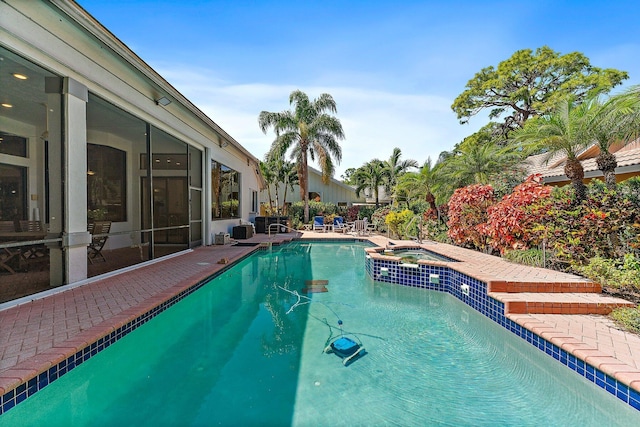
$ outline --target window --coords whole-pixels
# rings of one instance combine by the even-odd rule
[[[254,190],[251,190],[252,194],[251,211],[253,213],[257,213],[259,208],[258,205],[258,192]]]
[[[26,138],[14,135],[4,132],[0,131],[0,154],[4,154],[16,156],[21,157],[27,157],[27,140]]]
[[[17,166],[0,164],[0,220],[6,221],[9,220],[18,220],[27,219],[26,180],[26,168]]]
[[[126,155],[124,151],[101,145],[87,144],[87,190],[88,218],[98,220],[108,220],[116,222],[123,222],[127,220],[126,209]]]
[[[226,219],[239,217],[239,173],[236,171],[214,160],[212,162],[212,219]]]

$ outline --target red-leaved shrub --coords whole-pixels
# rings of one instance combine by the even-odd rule
[[[493,189],[490,185],[475,184],[455,190],[448,203],[448,220],[447,224],[449,228],[447,233],[450,239],[455,243],[462,246],[484,250],[487,244],[488,236],[483,233],[481,225],[487,221],[487,209],[496,202]]]
[[[528,249],[530,244],[537,236],[532,233],[534,226],[540,222],[541,215],[532,211],[529,207],[538,202],[549,198],[552,188],[543,184],[541,175],[537,174],[529,176],[522,184],[515,187],[512,193],[506,195],[496,204],[488,208],[488,216],[487,223],[479,226],[480,230],[490,237],[489,244],[503,254],[505,250],[514,249]]]

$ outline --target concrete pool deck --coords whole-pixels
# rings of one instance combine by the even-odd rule
[[[305,232],[255,236],[238,242],[253,243],[257,246],[222,245],[202,247],[105,277],[97,277],[82,286],[75,287],[0,311],[0,396],[9,392],[141,315],[151,310],[259,248],[260,244],[279,244],[295,239],[342,239],[355,237],[333,232],[321,233]],[[445,244],[428,243],[425,248],[460,261],[453,268],[487,283],[490,296],[504,302],[507,317],[635,390],[640,392],[640,336],[619,330],[612,321],[602,314],[616,306],[634,306],[626,301],[601,295],[598,287],[579,277],[554,271],[513,264],[499,258]],[[368,240],[381,247],[395,242],[378,235],[357,238]]]

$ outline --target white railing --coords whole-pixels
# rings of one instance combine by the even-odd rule
[[[292,228],[284,224],[278,223],[270,223],[268,227],[268,233],[270,237],[271,235],[271,230],[273,226],[282,228],[282,230],[289,230],[293,232],[298,232],[298,230]],[[276,230],[276,234],[278,230],[278,228],[277,227]]]

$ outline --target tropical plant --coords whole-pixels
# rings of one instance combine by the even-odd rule
[[[578,158],[579,154],[591,143],[591,135],[588,127],[590,119],[589,112],[589,103],[576,104],[572,99],[566,98],[559,102],[555,110],[549,115],[529,121],[526,126],[512,134],[513,140],[526,145],[546,150],[544,161],[548,163],[550,159],[559,154],[566,157],[564,172],[570,180],[575,192],[577,202],[584,200],[586,196],[586,187],[583,182],[584,170]]]
[[[592,117],[588,125],[594,139],[598,145],[600,151],[596,159],[597,166],[603,173],[605,182],[610,189],[614,189],[616,185],[616,179],[615,170],[617,166],[616,156],[609,151],[614,146],[622,146],[628,144],[637,139],[640,127],[640,86],[634,86],[625,92],[611,98],[603,104],[597,97],[589,101]]]
[[[452,242],[448,235],[448,228],[445,222],[439,220],[434,211],[430,210],[423,214],[423,221],[422,232],[426,239],[432,240],[438,242],[451,244]],[[443,212],[443,206],[439,207],[439,211]]]
[[[377,159],[373,159],[357,169],[353,176],[356,183],[355,193],[358,198],[365,189],[370,189],[373,193],[375,197],[375,208],[379,207],[379,188],[384,185],[386,178],[387,180],[388,173],[384,166],[383,162]]]
[[[410,205],[411,200],[418,197],[424,197],[424,199],[434,211],[438,211],[435,193],[440,183],[439,169],[438,164],[432,166],[432,164],[430,156],[421,167],[418,172],[408,172],[400,177],[397,187],[399,192],[406,194],[407,198],[407,203]]]
[[[417,168],[418,164],[416,160],[410,159],[404,160],[400,160],[402,154],[400,148],[395,147],[389,159],[383,162],[386,173],[385,190],[387,194],[391,194],[396,186],[399,177],[406,173],[411,168]]]
[[[489,185],[475,184],[455,190],[448,204],[448,214],[449,218],[447,224],[449,228],[447,233],[449,237],[456,244],[471,248],[483,250],[487,250],[488,237],[479,226],[487,222],[487,209],[496,202],[492,187]]]
[[[352,222],[359,219],[359,213],[361,205],[354,205],[347,208],[345,215],[345,220],[348,222]]]
[[[282,161],[278,170],[278,181],[283,183],[284,187],[284,191],[281,211],[284,215],[287,202],[287,193],[289,189],[292,191],[294,190],[294,186],[298,184],[299,180],[296,165],[292,162]]]
[[[310,217],[330,215],[338,214],[339,210],[338,206],[332,203],[309,201],[308,206]],[[289,215],[294,225],[295,223],[297,227],[303,224],[309,224],[309,221],[304,221],[304,215],[305,207],[304,202],[293,202],[289,211]]]
[[[624,329],[635,333],[640,335],[640,307],[636,307],[632,308],[621,308],[613,310],[611,314],[610,314],[614,321]]]
[[[396,236],[401,239],[407,238],[411,232],[407,227],[415,216],[415,214],[410,209],[406,209],[398,212],[394,211],[389,212],[386,216],[385,222],[388,226],[390,231]]]
[[[524,249],[506,250],[500,255],[505,259],[509,261],[524,265],[532,266],[537,267],[545,267],[545,255],[541,249],[535,248],[531,248],[529,249]]]
[[[598,256],[591,258],[587,264],[583,266],[577,266],[577,271],[584,276],[605,286],[617,288],[622,288],[626,287],[635,288],[635,290],[640,290],[640,259],[635,258],[633,254],[626,254],[623,258],[622,262],[612,259]]]
[[[323,182],[328,183],[335,170],[334,160],[339,163],[342,157],[342,151],[338,141],[344,139],[344,133],[340,121],[330,113],[337,113],[336,103],[331,95],[324,93],[312,101],[303,91],[295,90],[290,94],[289,101],[293,107],[293,111],[272,112],[262,111],[259,116],[259,127],[265,135],[269,128],[273,128],[276,135],[268,154],[269,158],[279,159],[284,157],[287,152],[291,151],[290,158],[296,162],[300,189],[300,195],[304,205],[304,223],[309,222],[308,167],[308,158],[319,163]]]
[[[553,263],[561,270],[575,270],[577,266],[584,265],[592,258],[598,256],[609,259],[622,259],[623,255],[634,250],[622,236],[630,236],[635,233],[633,224],[637,214],[631,202],[613,191],[606,189],[603,184],[595,181],[590,184],[589,196],[579,205],[569,196],[564,188],[554,188],[552,196],[533,209],[540,222],[532,229],[532,233],[538,235],[538,241],[547,241],[547,246],[553,253]]]
[[[343,183],[344,183],[348,185],[355,185],[355,183],[353,179],[353,174],[355,173],[356,169],[357,168],[347,168],[341,176]]]
[[[267,185],[268,205],[267,210],[270,214],[274,209],[274,204],[271,191],[271,186],[275,183],[277,187],[276,180],[277,176],[276,175],[273,161],[260,161],[259,165],[261,173]]]
[[[383,233],[388,231],[388,228],[386,222],[387,215],[391,212],[391,208],[388,206],[385,206],[378,208],[370,212],[370,216],[362,215],[365,217],[370,218],[371,222],[374,226],[376,230]],[[362,214],[366,213],[366,211],[361,211]]]
[[[466,123],[470,118],[486,108],[490,108],[489,119],[504,117],[503,127],[506,133],[510,130],[521,128],[528,119],[549,114],[560,101],[568,96],[573,96],[576,102],[609,91],[629,77],[627,73],[613,69],[603,69],[592,66],[588,58],[578,52],[561,55],[545,45],[534,52],[530,49],[518,50],[508,59],[499,63],[497,68],[490,66],[482,69],[466,85],[466,90],[455,99],[452,108],[462,123]]]
[[[540,218],[528,207],[549,197],[551,193],[551,187],[543,185],[541,175],[531,175],[521,184],[515,187],[512,193],[506,195],[494,205],[489,207],[487,212],[488,216],[486,225],[482,226],[482,231],[490,237],[490,244],[502,254],[506,251],[516,249],[528,249],[531,243],[537,244],[536,235],[531,232]]]
[[[506,169],[512,168],[522,160],[523,152],[513,146],[502,147],[491,141],[481,143],[471,140],[465,140],[459,146],[456,151],[442,162],[440,174],[443,175],[440,179],[458,188],[473,184],[490,184],[492,180]]]

